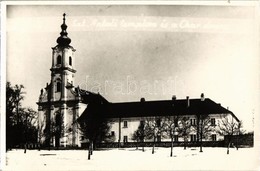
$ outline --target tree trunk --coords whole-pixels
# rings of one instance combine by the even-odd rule
[[[25,142],[24,147],[24,153],[26,153],[27,148],[27,144]]]
[[[88,156],[88,160],[92,159],[91,158],[91,142],[89,143]]]
[[[152,154],[154,154],[155,144],[155,136],[154,138],[152,151]]]
[[[174,156],[173,155],[173,138],[171,138],[171,150],[170,157]]]
[[[184,138],[184,150],[186,150],[186,138]]]
[[[200,132],[200,152],[203,152],[203,150],[202,150],[202,138],[203,138],[202,128],[201,128],[201,132]],[[201,123],[202,124],[202,123]],[[201,127],[202,127],[202,126]]]
[[[119,118],[119,128],[118,126],[119,130],[119,135],[118,144],[118,148],[122,147],[121,146],[121,118]]]
[[[203,152],[202,147],[202,140],[200,143],[200,152]]]
[[[238,151],[238,136],[237,134],[236,143],[236,148]]]
[[[93,150],[94,148],[93,141],[91,141],[90,146],[90,155],[93,155]]]
[[[231,143],[229,141],[227,148],[227,154],[229,154],[229,150],[230,146]]]
[[[142,150],[144,153],[144,144],[145,146],[144,141],[144,136],[142,139],[142,143],[141,141],[142,145]]]
[[[122,147],[121,146],[120,144],[120,140],[118,140],[118,148]]]
[[[50,146],[51,138],[49,134],[48,137],[49,135],[47,142],[49,152],[50,150]]]

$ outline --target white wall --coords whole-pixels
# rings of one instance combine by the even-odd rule
[[[145,120],[145,118],[141,118],[134,117],[130,118],[121,118],[121,141],[119,142],[123,142],[123,137],[126,136],[128,137],[128,142],[133,142],[132,138],[134,131],[136,131],[137,130],[141,120]],[[225,139],[224,138],[224,136],[218,134],[216,130],[218,128],[218,124],[222,122],[219,121],[224,117],[227,116],[231,119],[230,120],[233,118],[231,114],[211,114],[208,119],[215,118],[215,120],[216,126],[212,126],[212,131],[206,139],[204,137],[203,141],[211,141],[212,139],[211,135],[214,134],[216,134],[216,139],[217,141]],[[113,123],[111,129],[111,131],[114,131],[116,139],[114,140],[117,142],[119,138],[119,119],[113,119]],[[194,125],[190,133],[190,134],[194,134],[197,135],[196,128]],[[189,117],[191,119],[197,119],[195,115],[185,115],[185,117]],[[124,121],[127,121],[128,125],[128,127],[126,128],[124,128]],[[161,140],[164,141],[170,141],[170,138],[165,138]],[[183,141],[183,137],[179,137],[178,141]],[[188,138],[188,141],[190,141],[190,135]]]

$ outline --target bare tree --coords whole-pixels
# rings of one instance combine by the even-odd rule
[[[135,144],[137,144],[136,148],[138,149],[138,144],[139,142],[142,143],[142,150],[144,153],[144,143],[145,133],[144,129],[145,125],[144,121],[141,121],[139,125],[137,130],[133,133],[132,138],[132,139],[138,143]]]
[[[163,137],[165,137],[165,119],[164,119],[161,117],[148,117],[147,119],[146,117],[144,130],[145,132],[145,138],[151,140],[152,138],[153,142],[152,154],[154,154],[154,151],[156,139],[157,139],[158,142],[162,140],[160,139]]]
[[[35,111],[31,108],[20,108],[19,112],[20,114],[20,120],[24,125],[23,124],[24,135],[24,153],[26,153],[28,143],[33,143],[37,142],[37,129],[36,124],[37,112]]]
[[[16,107],[17,119],[17,121],[18,125],[21,119],[21,115],[20,117],[19,113],[20,115],[19,110],[20,105],[21,107],[21,102],[24,98],[24,94],[26,93],[21,90],[25,88],[24,87],[23,85],[15,85],[14,88],[14,96],[15,94],[14,98],[14,102]]]
[[[79,121],[80,129],[81,132],[84,137],[89,140],[89,147],[88,158],[90,161],[91,156],[93,153],[93,149],[96,143],[104,141],[108,138],[111,138],[111,134],[110,136],[109,132],[110,131],[112,122],[107,119],[103,113],[97,112],[89,112],[87,116],[83,119]]]
[[[138,142],[140,142],[140,132],[141,131],[137,130],[132,134],[132,140],[136,141],[136,148],[138,151]]]
[[[24,145],[24,151],[26,154],[26,147],[28,142],[33,143],[37,142],[37,138],[36,134],[37,130],[35,123],[36,119],[34,118],[37,116],[36,111],[30,108],[24,108],[22,105],[22,100],[23,102],[25,92],[23,91],[24,87],[23,85],[18,85],[12,86],[10,82],[7,82],[6,85],[6,143],[7,149],[8,149],[19,146],[22,144]]]
[[[231,143],[231,137],[234,135],[240,135],[238,134],[242,133],[241,127],[242,125],[240,121],[239,122],[237,121],[232,117],[228,117],[228,115],[221,117],[221,119],[218,123],[217,132],[219,134],[227,137],[228,144],[227,145],[227,154],[229,154],[229,150]]]
[[[180,136],[183,137],[184,141],[184,149],[186,149],[188,138],[191,131],[191,123],[189,121],[190,118],[188,117],[182,117],[180,120],[180,122],[178,131]]]
[[[169,138],[170,136],[171,142],[171,150],[170,157],[174,156],[173,155],[173,145],[174,135],[175,137],[178,133],[179,129],[179,120],[180,120],[179,116],[175,115],[176,116],[169,116],[165,117],[165,130],[168,136]]]
[[[23,122],[21,122],[20,108],[22,108],[22,107],[21,103],[24,98],[24,96],[25,92],[23,92],[24,86],[22,85],[18,85],[12,86],[10,82],[7,82],[6,85],[6,143],[7,149],[9,149],[22,143],[23,137],[22,138],[23,133],[20,132],[23,131]]]
[[[202,140],[207,138],[211,133],[213,129],[211,125],[211,121],[209,116],[207,115],[198,115],[197,118],[197,127],[195,127],[195,128],[197,132],[197,138],[199,139],[197,139],[200,144],[200,152],[203,152],[202,147]]]

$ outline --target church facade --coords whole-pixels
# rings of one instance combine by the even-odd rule
[[[123,143],[131,142],[135,141],[133,137],[134,132],[138,129],[139,125],[143,123],[148,119],[154,119],[178,116],[179,119],[186,117],[188,122],[195,128],[189,132],[188,141],[197,141],[199,134],[196,128],[199,124],[199,118],[203,116],[207,116],[212,127],[216,126],[220,119],[227,116],[236,122],[239,122],[238,118],[230,111],[201,94],[201,97],[197,99],[177,99],[174,96],[171,100],[155,101],[146,101],[142,99],[138,102],[111,103],[99,94],[97,94],[83,90],[74,85],[74,78],[76,74],[75,63],[75,54],[76,50],[70,45],[71,41],[66,30],[67,26],[65,20],[65,13],[64,15],[60,35],[57,39],[57,45],[52,48],[52,55],[51,78],[49,83],[41,90],[38,102],[39,126],[39,141],[43,144],[57,147],[61,146],[66,147],[79,147],[86,141],[82,136],[76,122],[85,118],[88,114],[88,109],[94,102],[96,107],[104,112],[106,117],[110,119],[112,123],[110,134],[114,137],[114,142]],[[210,134],[209,138],[204,140],[218,141],[223,138],[213,130]],[[176,132],[175,141],[184,141]],[[157,141],[166,141],[170,139],[163,139],[157,136]]]

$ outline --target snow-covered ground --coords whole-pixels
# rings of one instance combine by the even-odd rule
[[[91,159],[92,160],[87,160],[87,150],[56,150],[52,151],[42,150],[41,151],[35,150],[28,150],[25,155],[23,150],[16,150],[8,151],[6,155],[6,161],[7,167],[3,170],[24,170],[28,171],[33,170],[33,171],[42,170],[118,170],[259,170],[259,156],[257,152],[254,148],[241,148],[238,150],[231,148],[228,156],[225,148],[203,148],[203,153],[199,152],[199,148],[188,148],[185,150],[181,147],[174,148],[174,156],[170,158],[170,148],[155,148],[155,154],[151,154],[151,148],[146,147],[144,152],[134,149],[136,148],[120,149],[109,149],[101,151],[95,151]]]

